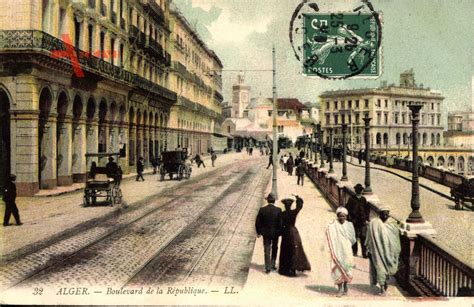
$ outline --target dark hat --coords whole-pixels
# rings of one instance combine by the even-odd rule
[[[364,190],[364,187],[360,184],[356,184],[354,187],[355,192],[359,192]]]
[[[108,160],[111,161],[113,161],[115,159],[111,156],[109,156]]]
[[[12,174],[11,173],[10,178],[11,181],[16,180],[16,175]]]
[[[294,200],[290,198],[286,198],[281,201],[285,206],[291,206],[291,205],[294,201]]]
[[[275,198],[273,194],[274,193],[269,193],[267,197],[264,199],[266,199],[268,203],[275,203]]]

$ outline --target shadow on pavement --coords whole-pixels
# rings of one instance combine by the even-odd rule
[[[338,292],[338,290],[336,286],[318,285],[306,285],[306,288],[312,291],[324,294],[332,295],[336,295]]]

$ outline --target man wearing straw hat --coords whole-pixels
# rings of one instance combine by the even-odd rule
[[[366,240],[366,244],[369,255],[370,263],[370,283],[373,287],[378,283],[380,287],[380,295],[385,296],[387,291],[389,278],[397,272],[399,256],[401,249],[399,233],[399,229],[396,225],[389,222],[390,213],[389,215],[390,208],[383,206],[380,210],[379,217],[373,218],[368,225]]]
[[[265,198],[268,204],[260,209],[255,222],[257,237],[263,236],[265,263],[265,270],[267,274],[270,273],[271,269],[276,270],[276,261],[278,249],[278,239],[281,234],[282,223],[281,216],[282,210],[274,205],[275,201],[275,196],[271,193]]]

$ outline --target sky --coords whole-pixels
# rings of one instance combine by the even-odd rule
[[[277,89],[278,97],[294,97],[304,101],[316,102],[320,93],[326,90],[378,87],[382,81],[399,84],[399,73],[413,67],[415,74],[415,82],[442,93],[445,98],[443,110],[443,122],[446,123],[446,113],[458,110],[473,110],[474,77],[474,30],[473,23],[474,1],[467,0],[371,0],[373,7],[382,14],[382,47],[383,67],[381,76],[375,80],[323,80],[301,76],[302,64],[296,60],[289,41],[289,26],[292,14],[300,1],[296,0],[173,0],[174,4],[179,8],[209,47],[214,50],[224,64],[224,70],[237,70],[272,69],[272,44],[276,49]],[[260,96],[272,97],[272,72],[244,72],[246,83],[252,87],[252,97]],[[315,0],[321,11],[350,11],[361,4],[361,0]],[[225,101],[231,100],[231,88],[237,77],[238,72],[223,71],[223,91]]]

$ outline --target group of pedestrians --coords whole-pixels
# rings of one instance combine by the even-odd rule
[[[362,258],[368,258],[370,268],[369,281],[371,286],[379,286],[379,295],[386,295],[389,278],[397,272],[401,248],[398,227],[389,220],[390,215],[388,207],[381,207],[379,216],[369,219],[369,207],[366,200],[362,195],[363,187],[359,184],[354,187],[356,194],[350,198],[346,205],[336,209],[336,218],[326,227],[326,235],[331,262],[331,268],[330,273],[338,290],[337,297],[348,295],[349,287],[353,277],[353,270],[355,266],[354,258],[358,253],[358,240],[362,248]],[[266,199],[268,204],[260,209],[256,219],[256,231],[258,237],[263,236],[265,260],[265,272],[269,273],[277,268],[276,263],[278,251],[278,239],[282,236],[278,266],[278,272],[283,275],[290,276],[296,276],[296,271],[304,271],[312,269],[304,252],[300,234],[295,226],[296,218],[303,206],[303,199],[296,195],[296,209],[290,209],[294,199],[287,198],[282,200],[285,208],[284,212],[274,205],[275,201],[273,194],[269,194]]]

